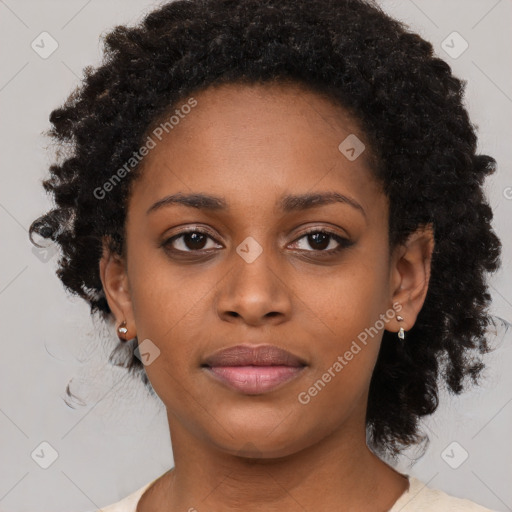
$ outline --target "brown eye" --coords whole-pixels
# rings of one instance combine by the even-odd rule
[[[328,231],[315,229],[317,230],[309,230],[294,242],[296,245],[300,240],[305,239],[307,244],[314,250],[312,251],[305,248],[298,247],[299,249],[311,252],[321,252],[332,253],[337,252],[343,248],[353,245],[351,241],[334,233]],[[329,247],[331,248],[325,251]]]
[[[213,240],[213,238],[207,233],[197,229],[185,231],[166,240],[162,245],[174,252],[193,252],[212,249],[216,247],[207,247],[208,239]]]

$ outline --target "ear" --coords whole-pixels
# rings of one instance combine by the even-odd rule
[[[391,301],[395,305],[394,309],[399,312],[404,321],[396,322],[396,331],[401,327],[406,331],[412,328],[423,305],[427,294],[431,271],[432,255],[435,243],[433,225],[429,223],[420,227],[408,237],[406,241],[395,250],[391,259]],[[396,304],[401,304],[401,309]]]
[[[134,338],[136,334],[136,328],[134,320],[133,309],[130,292],[125,260],[119,255],[112,252],[108,247],[107,238],[103,238],[103,252],[99,263],[100,277],[107,301],[116,321],[116,327],[125,320],[128,331],[124,336],[126,340]]]

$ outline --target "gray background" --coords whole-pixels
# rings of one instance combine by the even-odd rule
[[[34,253],[26,232],[31,222],[52,205],[39,184],[52,160],[52,148],[40,133],[49,127],[49,112],[61,104],[76,85],[86,64],[98,65],[102,48],[98,37],[117,24],[134,23],[159,4],[142,0],[105,1],[93,0],[0,0],[1,72],[0,76],[1,148],[0,228],[2,249],[0,253],[0,324],[2,332],[0,387],[0,511],[86,511],[115,502],[166,471],[173,463],[166,417],[160,401],[151,399],[138,383],[127,379],[123,371],[106,365],[105,361],[116,339],[114,331],[90,319],[87,304],[65,292],[54,272],[57,258]],[[503,268],[490,281],[493,302],[492,311],[497,317],[512,320],[511,232],[512,200],[511,142],[512,101],[511,40],[512,0],[385,0],[380,5],[431,42],[460,78],[468,79],[466,102],[479,134],[479,149],[497,158],[499,171],[486,181],[486,190],[495,213],[494,228],[503,241]],[[485,358],[488,365],[483,386],[455,398],[442,391],[440,409],[423,424],[432,442],[423,458],[415,460],[415,452],[404,454],[397,468],[451,494],[468,498],[499,511],[512,511],[512,338],[510,329],[493,338],[497,350]],[[447,55],[440,44],[455,30],[470,44],[467,50],[455,59]],[[49,32],[60,46],[45,60],[30,47],[43,30]],[[47,470],[39,466],[31,456],[46,440],[59,455]],[[69,380],[72,392],[80,398],[70,408],[62,401]],[[458,468],[454,468],[468,452],[468,458]]]

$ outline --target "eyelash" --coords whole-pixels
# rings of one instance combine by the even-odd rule
[[[333,255],[354,244],[350,240],[328,230],[316,228],[311,228],[301,234],[301,236],[295,239],[292,243],[294,243],[311,234],[324,234],[335,240],[340,245],[335,249],[327,250],[320,250],[302,251],[305,252],[321,253],[329,255]],[[163,241],[164,242],[160,245],[169,252],[185,254],[199,253],[203,250],[191,250],[185,251],[173,249],[166,249],[176,240],[190,233],[199,233],[207,236],[216,242],[213,236],[208,231],[196,228],[189,228]],[[207,248],[206,252],[210,252],[212,250]]]

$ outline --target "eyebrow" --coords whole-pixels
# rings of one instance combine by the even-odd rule
[[[307,193],[299,195],[286,195],[279,200],[277,206],[280,210],[286,213],[297,211],[305,210],[329,204],[338,203],[346,204],[358,210],[366,217],[366,213],[362,206],[352,198],[337,192],[322,192],[320,193]],[[228,205],[224,198],[201,193],[183,194],[179,193],[166,196],[156,202],[147,210],[146,215],[167,206],[178,204],[197,209],[213,211],[229,211]]]

